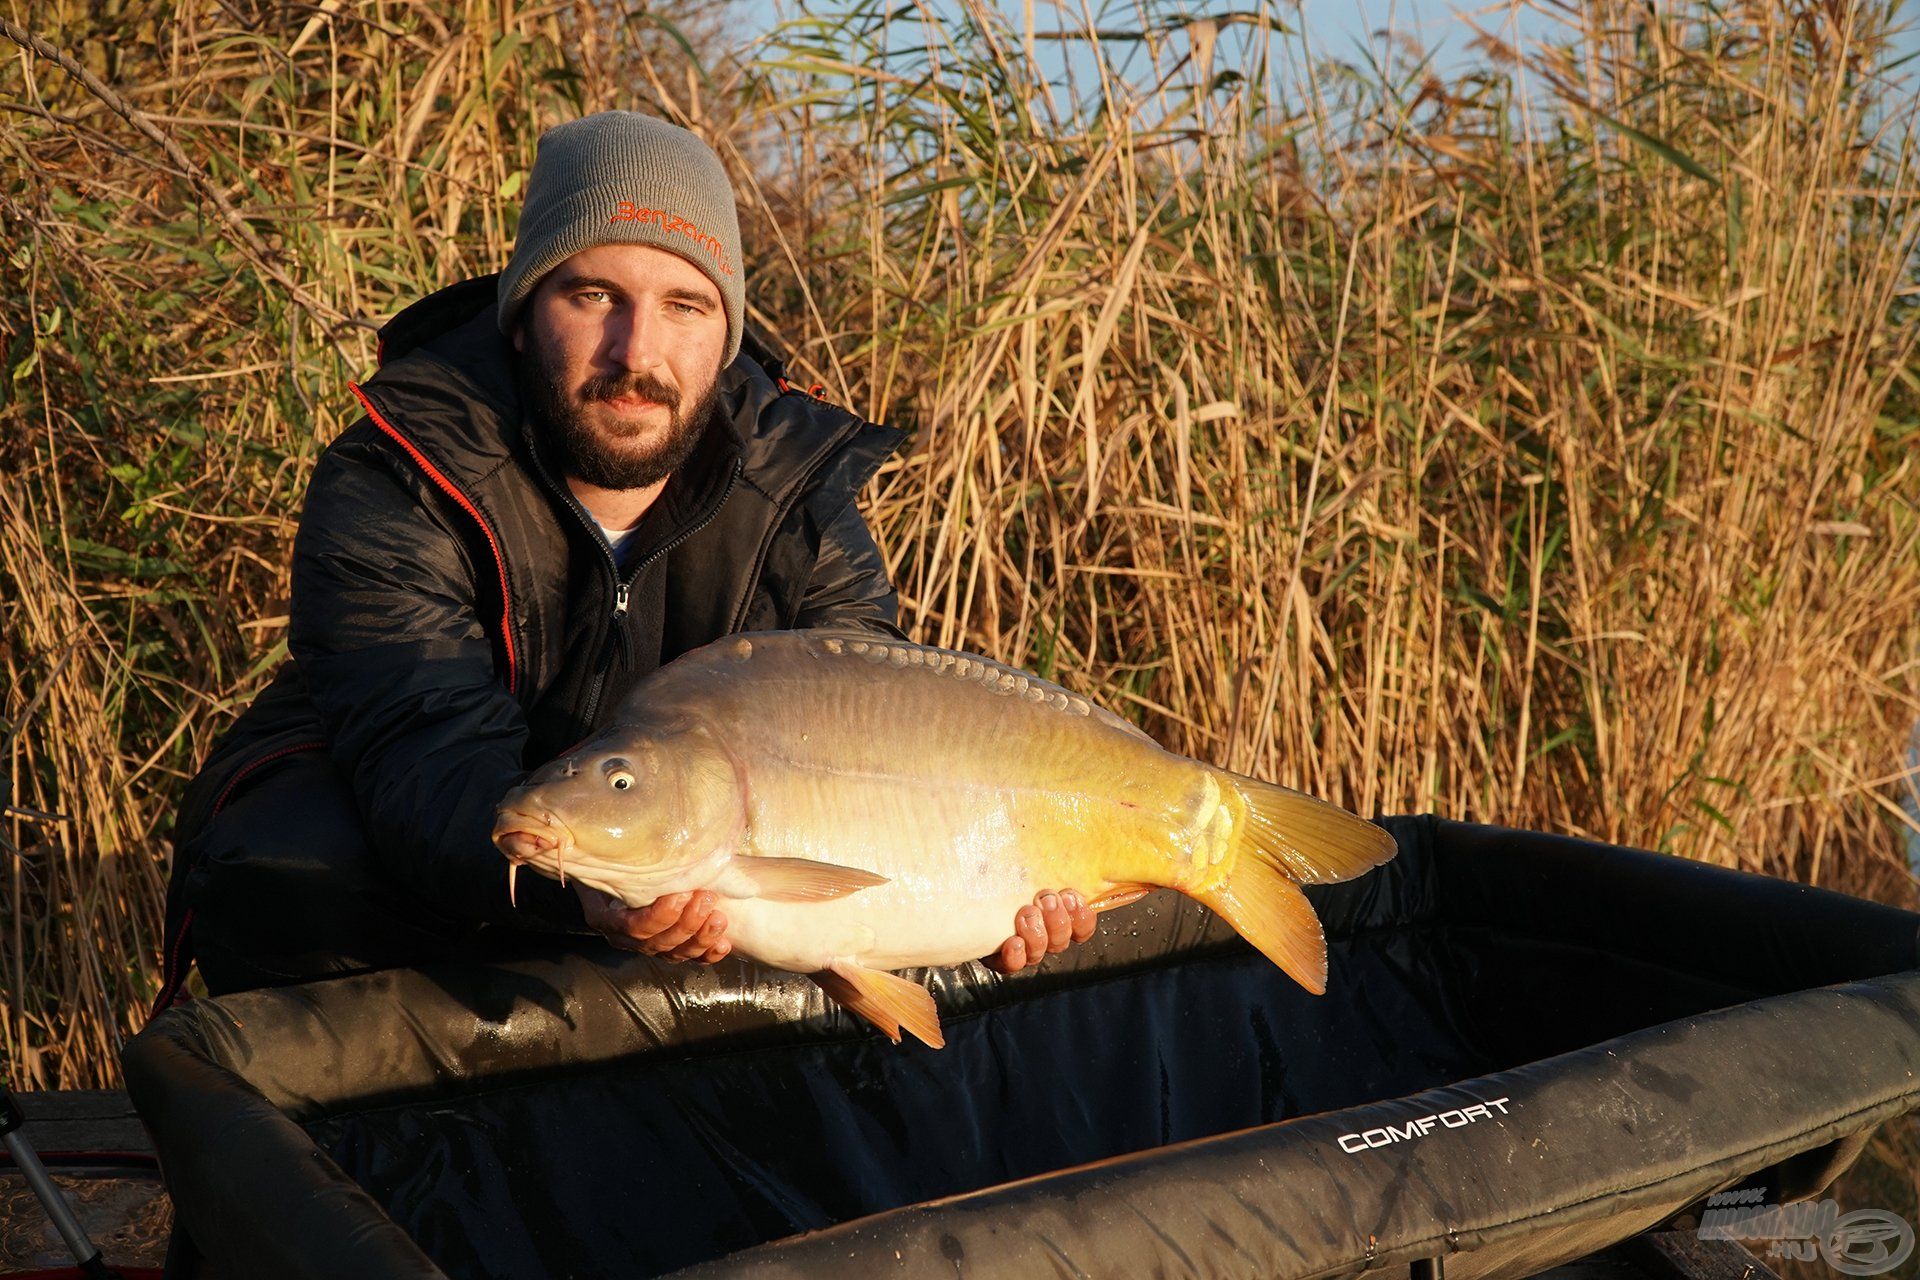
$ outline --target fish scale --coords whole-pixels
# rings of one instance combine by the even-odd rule
[[[986,659],[907,643],[882,640],[849,640],[828,636],[820,640],[820,651],[835,656],[845,653],[874,663],[885,662],[895,667],[916,666],[933,673],[974,681],[997,693],[1020,696],[1056,709],[1091,717],[1096,709],[1087,699],[1037,677]]]

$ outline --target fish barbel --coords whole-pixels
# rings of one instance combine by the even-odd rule
[[[1390,859],[1397,847],[1385,830],[1327,802],[1167,751],[1136,727],[1071,690],[986,658],[849,630],[816,629],[731,635],[668,663],[636,685],[612,725],[536,772],[501,801],[493,839],[523,831],[547,838],[539,853],[520,859],[548,876],[577,879],[636,907],[677,892],[708,888],[722,901],[733,951],[772,966],[813,976],[826,992],[898,1041],[902,1027],[935,1048],[943,1042],[931,993],[889,970],[960,963],[990,954],[1009,936],[1016,912],[1043,890],[1075,890],[1103,910],[1164,886],[1201,900],[1298,982],[1318,995],[1326,989],[1326,943],[1317,917],[1298,885],[1350,879]]]

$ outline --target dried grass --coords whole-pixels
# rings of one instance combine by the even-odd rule
[[[70,0],[33,6],[33,32],[91,72],[129,114],[40,54],[0,68],[0,241],[10,286],[0,293],[0,660],[15,814],[4,821],[0,954],[7,1078],[22,1086],[104,1084],[152,989],[169,809],[181,783],[282,654],[288,536],[313,457],[356,413],[343,385],[372,367],[371,319],[504,260],[538,129],[610,105],[652,109],[700,129],[731,163],[741,195],[753,316],[836,401],[913,432],[869,502],[916,637],[1005,657],[1099,696],[1179,750],[1325,794],[1365,813],[1421,811],[1636,844],[1911,903],[1897,803],[1906,733],[1920,707],[1915,97],[1885,80],[1887,5],[1770,0],[1661,8],[1590,0],[1554,46],[1493,53],[1504,70],[1441,81],[1401,51],[1345,67],[1269,22],[1205,22],[1166,4],[1099,29],[1099,85],[1044,85],[1045,33],[977,2],[932,15],[850,2],[732,59],[723,6],[673,5],[623,25],[596,5],[405,0],[317,9],[137,0],[110,23]]]

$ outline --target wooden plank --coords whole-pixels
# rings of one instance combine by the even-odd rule
[[[1721,1239],[1703,1239],[1693,1230],[1671,1230],[1644,1233],[1623,1243],[1619,1248],[1653,1276],[1675,1280],[1781,1280],[1777,1273],[1739,1242]]]
[[[16,1092],[14,1096],[27,1120],[19,1132],[37,1152],[129,1152],[152,1156],[154,1150],[151,1141],[124,1090],[66,1090],[38,1092]]]
[[[1665,1272],[1651,1274],[1621,1246],[1616,1246],[1560,1265],[1538,1274],[1533,1280],[1672,1280]]]

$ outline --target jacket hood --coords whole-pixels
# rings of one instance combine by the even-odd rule
[[[513,458],[523,419],[514,374],[516,351],[494,321],[498,272],[452,284],[414,302],[379,329],[379,370],[358,389],[391,420],[410,423],[417,444],[457,478],[480,481]],[[741,479],[779,505],[833,451],[853,441],[850,475],[856,489],[905,437],[898,429],[868,423],[853,413],[803,393],[785,381],[780,363],[750,329],[737,356],[719,375],[718,429],[688,465],[707,469],[735,452],[741,456]]]

